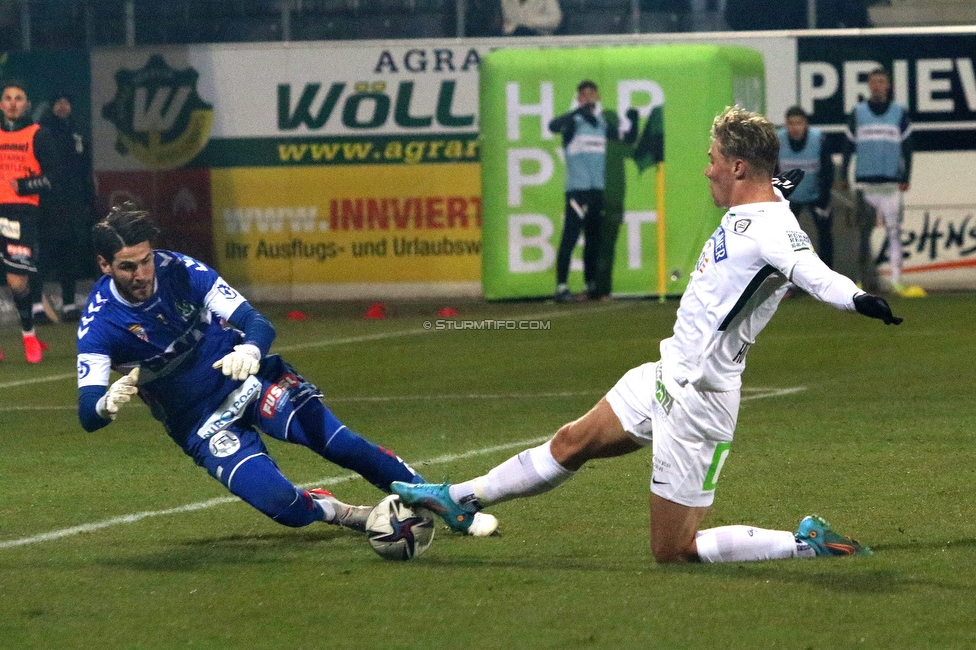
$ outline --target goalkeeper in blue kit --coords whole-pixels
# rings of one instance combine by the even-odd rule
[[[311,449],[327,460],[359,474],[385,493],[393,481],[420,482],[423,478],[396,455],[368,441],[344,426],[321,402],[322,393],[279,356],[268,353],[276,334],[272,325],[210,267],[181,253],[153,249],[151,243],[159,231],[146,212],[126,206],[114,210],[93,229],[93,239],[102,276],[92,289],[77,332],[80,424],[89,432],[111,424],[131,395],[138,394],[174,441],[195,462],[237,496],[281,525],[300,527],[319,520],[364,532],[370,507],[344,504],[324,489],[302,490],[291,484],[272,460],[258,432]],[[124,375],[109,386],[111,369]]]

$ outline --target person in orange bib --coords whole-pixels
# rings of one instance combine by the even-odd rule
[[[2,84],[0,99],[0,216],[0,256],[21,322],[26,359],[30,363],[40,363],[45,345],[38,340],[34,328],[29,287],[30,275],[37,272],[39,206],[41,193],[49,190],[56,181],[60,163],[50,132],[34,123],[29,113],[30,105],[24,83],[7,79]]]

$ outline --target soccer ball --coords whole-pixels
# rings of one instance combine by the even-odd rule
[[[390,495],[383,499],[369,514],[366,525],[367,537],[375,552],[385,559],[399,561],[409,560],[422,554],[431,544],[434,534],[434,519],[430,512],[422,509],[414,510],[403,504],[398,495]]]

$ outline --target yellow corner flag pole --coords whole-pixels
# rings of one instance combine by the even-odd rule
[[[657,165],[656,178],[656,225],[657,247],[658,294],[660,302],[664,302],[666,298],[667,267],[666,256],[666,227],[665,204],[665,163],[662,159]]]

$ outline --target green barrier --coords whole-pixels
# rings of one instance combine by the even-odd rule
[[[483,245],[482,278],[484,296],[489,299],[547,297],[554,293],[556,253],[562,233],[565,189],[565,160],[561,138],[548,132],[549,121],[571,109],[579,81],[588,78],[598,83],[603,111],[627,126],[626,109],[638,109],[639,138],[633,145],[611,142],[607,149],[606,217],[603,225],[602,268],[608,285],[611,265],[613,295],[653,296],[681,295],[703,244],[723,214],[713,205],[703,173],[712,118],[733,102],[751,110],[765,111],[764,64],[760,54],[744,48],[703,45],[673,45],[669,46],[560,48],[537,50],[496,50],[483,57],[480,80],[480,106],[482,149]],[[578,246],[569,279],[572,291],[584,290]]]

